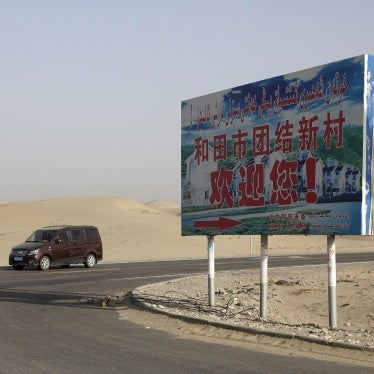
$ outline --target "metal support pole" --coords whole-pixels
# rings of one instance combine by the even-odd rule
[[[335,239],[335,235],[328,235],[327,238],[328,262],[328,291],[329,313],[329,324],[330,328],[337,328],[337,312],[336,289],[336,262]]]
[[[215,289],[214,284],[215,272],[214,251],[214,236],[208,236],[208,260],[209,264],[208,283],[208,288],[209,304],[210,308],[215,306]]]
[[[261,235],[261,257],[260,280],[260,318],[266,318],[267,314],[267,294],[268,272],[268,235]]]
[[[253,242],[252,235],[250,235],[250,255],[252,258],[253,254]]]

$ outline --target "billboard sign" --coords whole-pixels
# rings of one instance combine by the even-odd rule
[[[181,169],[182,235],[252,235],[311,234],[372,235],[372,170],[373,110],[374,56],[363,55],[252,83],[183,101],[181,105]]]

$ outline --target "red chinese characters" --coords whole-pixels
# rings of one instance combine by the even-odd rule
[[[224,135],[220,135],[214,136],[214,161],[221,160],[225,160],[227,151],[226,150],[226,134],[222,134]]]
[[[282,161],[276,160],[272,168],[270,175],[270,180],[272,181],[273,189],[271,200],[272,205],[277,202],[280,205],[288,205],[298,201],[298,197],[297,192],[295,188],[298,182],[296,174],[297,166],[297,161],[287,161],[283,159]]]
[[[293,128],[293,124],[288,121],[287,119],[283,125],[279,122],[278,121],[277,126],[275,132],[276,137],[275,140],[275,151],[279,151],[280,150],[285,153],[290,152],[292,152],[293,148],[293,134],[292,130]]]
[[[233,147],[233,154],[235,158],[241,159],[246,155],[247,151],[247,147],[246,138],[249,134],[246,132],[242,132],[240,128],[237,133],[232,135],[233,140],[234,138]]]
[[[239,183],[239,190],[241,193],[241,197],[239,201],[239,206],[261,206],[265,204],[264,191],[264,168],[262,164],[252,164],[247,167],[243,165],[239,170],[241,177],[245,180]]]
[[[299,141],[298,148],[301,150],[317,150],[317,132],[319,127],[313,124],[318,120],[318,116],[315,115],[307,120],[304,115],[299,122]]]
[[[327,118],[324,122],[325,127],[325,131],[323,137],[326,143],[326,148],[329,149],[331,148],[331,137],[333,136],[337,137],[336,143],[335,144],[336,148],[341,148],[343,145],[343,126],[345,122],[345,117],[343,116],[343,112],[341,109],[339,112],[339,117],[332,120],[330,117],[330,113],[327,113]]]
[[[200,162],[203,162],[208,160],[208,139],[203,139],[200,137],[199,137],[195,139],[195,160],[198,166],[199,164],[200,166]]]
[[[225,202],[229,208],[233,208],[233,200],[230,194],[229,189],[231,185],[233,178],[233,173],[231,170],[227,170],[224,166],[217,171],[212,172],[210,177],[211,179],[211,184],[212,192],[210,196],[210,203],[212,204],[217,203],[217,209],[221,209]]]
[[[340,149],[343,145],[343,133],[345,121],[343,109],[335,113],[327,112],[324,120],[313,114],[309,115],[302,114],[297,125],[286,119],[273,124],[269,123],[253,126],[250,134],[241,128],[227,133],[214,133],[211,139],[205,139],[198,135],[194,142],[195,152],[194,157],[196,164],[207,163],[206,168],[210,176],[210,181],[209,201],[219,209],[225,206],[230,208],[234,206],[263,206],[267,201],[272,204],[289,205],[303,198],[308,204],[313,204],[318,200],[316,179],[319,175],[320,166],[318,158],[314,158],[313,154],[324,141],[327,150],[334,146]],[[302,151],[300,158],[296,161],[293,152]],[[269,165],[267,160],[271,160]]]
[[[265,125],[261,126],[258,126],[253,128],[253,141],[254,145],[253,150],[253,156],[266,155],[268,155],[270,151],[270,142],[269,125]]]

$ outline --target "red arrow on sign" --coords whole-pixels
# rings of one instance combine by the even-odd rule
[[[218,220],[212,220],[194,221],[194,228],[217,228],[220,230],[224,230],[232,227],[238,225],[239,225],[243,222],[223,217],[219,217]]]

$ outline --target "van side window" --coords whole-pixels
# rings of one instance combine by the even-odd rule
[[[68,242],[67,231],[63,231],[59,233],[59,239],[60,239],[62,243],[66,243]]]
[[[43,237],[43,241],[48,241],[52,240],[52,239],[56,233],[56,231],[48,231],[44,233]]]
[[[86,230],[87,240],[90,242],[95,242],[99,241],[99,237],[98,232],[96,229],[92,229],[88,228]]]
[[[71,232],[72,241],[80,241],[84,239],[84,234],[82,229],[72,229]]]

